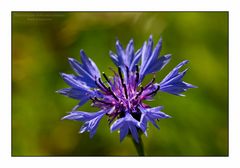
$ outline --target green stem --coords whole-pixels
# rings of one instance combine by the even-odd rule
[[[133,138],[132,136],[132,140],[136,149],[139,156],[144,156],[144,152],[143,143],[141,137],[141,135],[139,135],[139,142],[137,143]]]

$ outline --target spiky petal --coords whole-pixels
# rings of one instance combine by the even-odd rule
[[[188,63],[187,59],[179,64],[160,82],[160,91],[166,92],[172,94],[180,96],[184,96],[181,93],[186,91],[187,89],[192,88],[196,88],[196,86],[190,84],[183,81],[182,80],[187,71],[187,69],[181,72],[179,72],[179,69],[184,65]]]
[[[99,123],[103,116],[107,113],[114,110],[114,108],[110,108],[112,109],[104,109],[94,113],[90,112],[74,111],[70,112],[68,115],[63,117],[62,119],[66,119],[71,120],[81,121],[85,122],[83,126],[81,127],[80,132],[81,133],[86,132],[84,131],[90,132],[90,138],[92,138],[95,134]]]
[[[163,108],[162,106],[158,106],[158,107],[151,108],[147,108],[139,107],[139,109],[140,109],[142,113],[140,122],[140,126],[143,132],[145,132],[147,128],[147,122],[149,121],[157,128],[159,128],[155,121],[155,120],[160,119],[170,118],[170,116],[161,111]]]
[[[120,129],[120,141],[121,141],[125,138],[129,131],[129,129],[133,137],[136,142],[139,142],[138,138],[138,134],[137,129],[136,127],[140,127],[140,125],[139,121],[138,121],[132,117],[132,115],[128,112],[126,112],[125,116],[115,121],[110,128],[111,131],[114,131]]]
[[[166,64],[170,61],[171,55],[169,54],[159,57],[160,52],[162,47],[162,41],[161,37],[157,44],[153,51],[152,52],[153,45],[152,36],[150,36],[147,44],[146,42],[145,42],[142,49],[142,57],[140,71],[140,81],[142,81],[145,76],[145,75],[156,72],[160,71]]]

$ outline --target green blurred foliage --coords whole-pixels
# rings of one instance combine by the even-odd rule
[[[200,87],[186,92],[186,97],[180,97],[163,93],[158,94],[153,102],[149,102],[153,106],[164,105],[164,112],[174,117],[170,119],[160,120],[160,131],[149,124],[148,137],[142,136],[146,155],[151,156],[228,156],[228,12],[222,12],[43,12],[38,13],[24,12],[12,12],[12,156],[19,156],[100,156],[135,156],[136,152],[130,138],[126,138],[121,144],[119,140],[119,136],[117,132],[110,133],[106,117],[102,120],[96,134],[93,139],[89,139],[88,133],[77,134],[82,123],[67,120],[61,121],[61,117],[67,114],[78,101],[59,95],[54,91],[68,87],[60,77],[59,72],[73,73],[68,63],[67,57],[73,57],[79,59],[79,52],[82,48],[96,63],[100,70],[112,75],[108,67],[115,67],[108,56],[109,50],[115,51],[115,41],[117,37],[125,47],[132,37],[137,50],[152,33],[155,44],[161,35],[163,39],[163,49],[161,54],[172,53],[172,61],[157,75],[157,82],[161,80],[172,68],[185,59],[189,60],[189,70],[184,80]],[[82,111],[96,111],[88,103],[81,108]]]

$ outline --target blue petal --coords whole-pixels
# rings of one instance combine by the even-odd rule
[[[125,118],[121,118],[117,120],[111,125],[110,129],[112,133],[114,131],[121,128],[121,126],[122,128],[125,123],[123,122],[125,122]]]
[[[152,42],[152,36],[150,36],[148,43],[147,45],[145,42],[142,51],[142,60],[140,70],[140,81],[142,81],[147,74],[157,72],[159,71],[170,61],[171,55],[169,54],[162,56],[159,59],[158,57],[160,53],[162,45],[162,41],[161,37],[157,44],[152,53],[153,40]]]
[[[185,96],[182,94],[181,93],[186,91],[187,89],[192,88],[196,88],[196,86],[190,84],[183,81],[182,80],[187,71],[187,69],[182,72],[179,72],[179,69],[184,65],[188,63],[187,59],[179,64],[163,79],[159,85],[160,85],[160,89],[161,91],[176,95],[181,96]]]
[[[147,50],[147,42],[145,41],[142,48],[141,57],[141,69],[139,70],[143,69],[144,65],[145,66],[147,59],[147,54],[146,56]]]
[[[122,141],[127,135],[129,131],[128,130],[128,126],[127,125],[123,125],[120,129],[120,141]]]
[[[151,122],[155,127],[159,129],[159,127],[156,123],[153,117],[153,115],[152,117],[150,113],[146,113],[141,116],[144,118],[146,118],[146,120]]]
[[[141,128],[143,132],[145,132],[147,127],[147,122],[149,121],[157,128],[159,128],[155,121],[157,119],[170,118],[170,116],[160,111],[163,107],[159,106],[159,107],[150,108],[146,108],[140,107],[139,108],[142,113],[140,121],[140,128]]]
[[[69,58],[69,63],[74,71],[79,75],[79,81],[80,79],[83,83],[84,82],[89,85],[93,85],[94,86],[95,84],[94,79],[95,81],[95,77],[87,71],[89,70],[87,69],[76,60],[72,58]]]
[[[138,139],[138,133],[136,128],[139,127],[140,129],[140,125],[139,122],[135,119],[127,112],[126,111],[125,117],[121,118],[117,120],[112,124],[110,128],[111,132],[116,130],[119,129],[120,129],[120,141],[122,141],[127,134],[128,132],[129,129],[134,139],[137,143],[139,142]]]
[[[125,74],[126,68],[127,66],[129,69],[129,71],[134,72],[136,69],[135,65],[138,64],[139,61],[142,55],[141,54],[142,48],[140,48],[135,54],[134,51],[134,43],[133,39],[131,39],[128,44],[125,50],[124,49],[120,43],[118,39],[116,42],[116,53],[118,54],[114,54],[111,50],[109,53],[110,57],[115,65],[119,67],[121,67],[122,72]]]
[[[164,82],[166,81],[177,75],[179,72],[179,70],[181,67],[189,62],[188,60],[184,60],[184,61],[180,63],[166,76],[162,81],[162,83],[166,83]]]
[[[73,108],[73,112],[74,111],[78,108],[86,103],[90,98],[90,97],[94,97],[101,98],[103,97],[102,93],[97,90],[92,90],[89,88],[82,88],[78,87],[80,88],[67,88],[61,89],[57,91],[56,92],[65,96],[75,99],[80,100],[79,104]]]
[[[72,109],[72,111],[76,111],[77,109],[83,105],[90,99],[89,96],[82,96],[79,103]]]
[[[146,116],[145,118],[145,114],[141,114],[141,118],[139,124],[140,127],[143,132],[145,133],[147,129],[147,124],[148,120]]]
[[[68,74],[62,73],[60,74],[65,82],[69,85],[74,88],[79,88],[83,89],[87,88],[80,80],[79,81],[77,77],[71,74]]]
[[[150,65],[148,69],[147,68],[145,73],[147,74],[157,72],[164,68],[167,63],[168,65],[169,60],[170,62],[171,54],[167,54],[167,55],[162,56],[158,59],[151,63],[151,67]]]
[[[150,57],[152,53],[153,42],[152,39],[152,35],[150,35],[148,42],[147,44],[145,41],[143,46],[142,53],[142,61],[141,59],[142,64],[141,67],[145,67],[146,64]]]
[[[79,107],[84,104],[89,100],[89,97],[92,97],[97,96],[96,92],[91,90],[91,89],[80,81],[78,79],[76,76],[62,73],[61,75],[65,82],[73,88],[68,88],[62,89],[57,91],[57,93],[59,93],[68,97],[75,99],[80,100]]]
[[[160,38],[157,44],[154,49],[153,53],[152,54],[152,60],[153,60],[157,59],[159,55],[162,48],[162,38]],[[150,60],[149,62],[151,62]]]
[[[116,45],[116,49],[117,53],[120,66],[123,66],[123,68],[126,64],[126,56],[123,48],[119,41],[117,39]]]
[[[63,117],[62,119],[66,119],[71,120],[81,121],[85,122],[82,127],[81,126],[80,133],[86,132],[84,131],[90,132],[90,138],[91,138],[95,135],[96,131],[96,130],[101,119],[105,114],[114,110],[115,110],[114,106],[113,108],[101,110],[101,111],[93,113],[89,112],[75,111],[70,112],[68,115]]]
[[[87,121],[93,119],[98,116],[106,113],[106,111],[105,110],[101,110],[101,111],[93,113],[91,112],[75,111],[70,112],[68,115],[63,117],[62,119],[74,120],[79,121]]]
[[[95,63],[89,58],[87,56],[83,50],[80,51],[80,52],[82,63],[84,67],[91,75],[91,76],[95,77],[95,75],[98,79],[100,77],[100,73]]]
[[[115,55],[111,50],[109,53],[110,57],[116,66],[120,66],[120,65],[117,55]]]
[[[129,128],[134,139],[137,143],[139,143],[138,134],[137,130],[135,125],[131,124],[129,124]]]
[[[86,71],[88,70],[84,69],[83,65],[81,65],[78,61],[73,58],[68,58],[69,63],[72,68],[77,74],[81,76],[85,76],[89,78],[91,78],[91,75]]]
[[[103,113],[102,115],[100,115],[84,123],[85,124],[81,127],[80,132],[81,133],[86,132],[84,131],[90,132],[90,138],[92,138],[95,134],[99,123],[101,119],[104,115]]]
[[[69,97],[80,100],[81,98],[87,96],[88,98],[91,94],[92,95],[93,92],[90,90],[86,90],[82,88],[78,87],[80,88],[65,88],[57,91],[57,93],[64,95],[68,97]]]
[[[132,72],[136,71],[136,66],[138,63],[141,57],[141,49],[139,49],[135,54],[135,56],[132,62],[131,63],[129,70]]]
[[[127,57],[126,60],[127,60],[126,65],[129,67],[132,61],[133,61],[134,55],[134,44],[133,39],[131,39],[128,44],[126,48],[126,52],[125,52]]]
[[[99,78],[100,77],[100,73],[96,65],[91,59],[87,57],[83,50],[80,51],[82,64],[81,64],[76,60],[72,58],[69,58],[69,62],[72,68],[78,75],[78,80],[85,83],[87,86],[92,87],[96,87],[95,80],[95,78]]]

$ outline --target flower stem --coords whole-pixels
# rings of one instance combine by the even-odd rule
[[[144,152],[143,143],[141,137],[141,135],[139,135],[139,142],[137,143],[133,138],[132,136],[132,140],[136,149],[139,156],[144,156]]]

